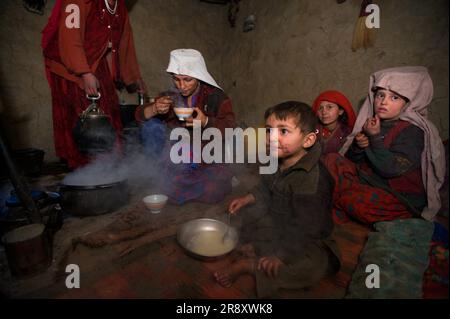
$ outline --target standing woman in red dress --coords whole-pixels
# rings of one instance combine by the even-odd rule
[[[136,56],[132,32],[127,11],[124,0],[57,0],[48,23],[43,31],[42,43],[47,77],[52,93],[54,136],[56,155],[66,160],[70,168],[77,168],[89,162],[89,158],[78,150],[72,135],[72,131],[76,124],[80,113],[85,110],[91,102],[85,96],[101,94],[101,98],[96,102],[105,114],[109,115],[116,134],[115,151],[120,151],[120,135],[122,128],[118,98],[116,91],[117,85],[135,86],[140,93],[145,93],[146,89],[140,73]]]

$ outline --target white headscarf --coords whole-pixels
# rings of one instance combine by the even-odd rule
[[[352,132],[339,152],[341,155],[345,154],[351,145],[356,134],[362,131],[362,128],[367,119],[374,116],[373,104],[374,100],[374,88],[381,88],[393,91],[407,98],[410,101],[405,105],[399,119],[407,121],[421,128],[424,132],[424,148],[421,159],[422,178],[427,194],[428,205],[422,212],[422,217],[428,220],[432,220],[439,210],[441,206],[439,194],[439,190],[445,178],[445,157],[443,144],[439,135],[437,128],[427,118],[427,108],[433,97],[433,84],[427,68],[418,66],[416,67],[401,67],[386,69],[374,73],[370,76],[369,93],[358,114],[354,128]]]
[[[208,72],[206,66],[206,64],[203,57],[199,51],[192,49],[179,49],[171,51],[169,64],[167,70],[167,72],[179,75],[186,75],[192,77],[209,84],[222,90],[222,89]]]

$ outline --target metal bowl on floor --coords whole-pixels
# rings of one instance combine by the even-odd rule
[[[234,250],[238,243],[238,234],[235,228],[230,226],[229,230],[228,225],[218,220],[205,218],[191,220],[181,225],[177,232],[177,240],[181,247],[190,255],[198,259],[209,261],[215,260],[228,254]],[[228,234],[224,237],[224,236],[228,229]]]

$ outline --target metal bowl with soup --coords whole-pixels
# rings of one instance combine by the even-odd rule
[[[178,242],[189,255],[202,260],[214,260],[226,255],[235,249],[238,243],[238,234],[235,228],[230,226],[227,234],[224,238],[224,236],[228,229],[228,225],[218,220],[205,218],[195,219],[185,223],[178,229],[177,236]]]

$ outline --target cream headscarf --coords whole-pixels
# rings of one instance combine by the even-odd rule
[[[167,68],[166,72],[175,74],[180,75],[186,75],[197,79],[209,84],[222,90],[220,86],[216,82],[207,70],[206,64],[203,57],[199,51],[192,49],[179,49],[171,51],[169,64]]]
[[[422,212],[422,217],[428,220],[432,220],[439,210],[441,206],[439,194],[439,190],[444,180],[445,174],[445,157],[443,144],[440,137],[437,129],[427,118],[427,107],[431,101],[433,96],[433,84],[427,68],[418,66],[416,67],[401,67],[386,69],[374,73],[370,76],[369,93],[358,114],[354,128],[352,132],[339,152],[341,155],[345,154],[351,145],[356,134],[362,131],[362,128],[367,119],[374,116],[373,106],[374,98],[374,89],[378,87],[393,91],[407,98],[409,101],[403,109],[400,115],[400,119],[407,121],[421,128],[424,132],[424,148],[421,159],[422,177],[427,194],[428,205]]]

